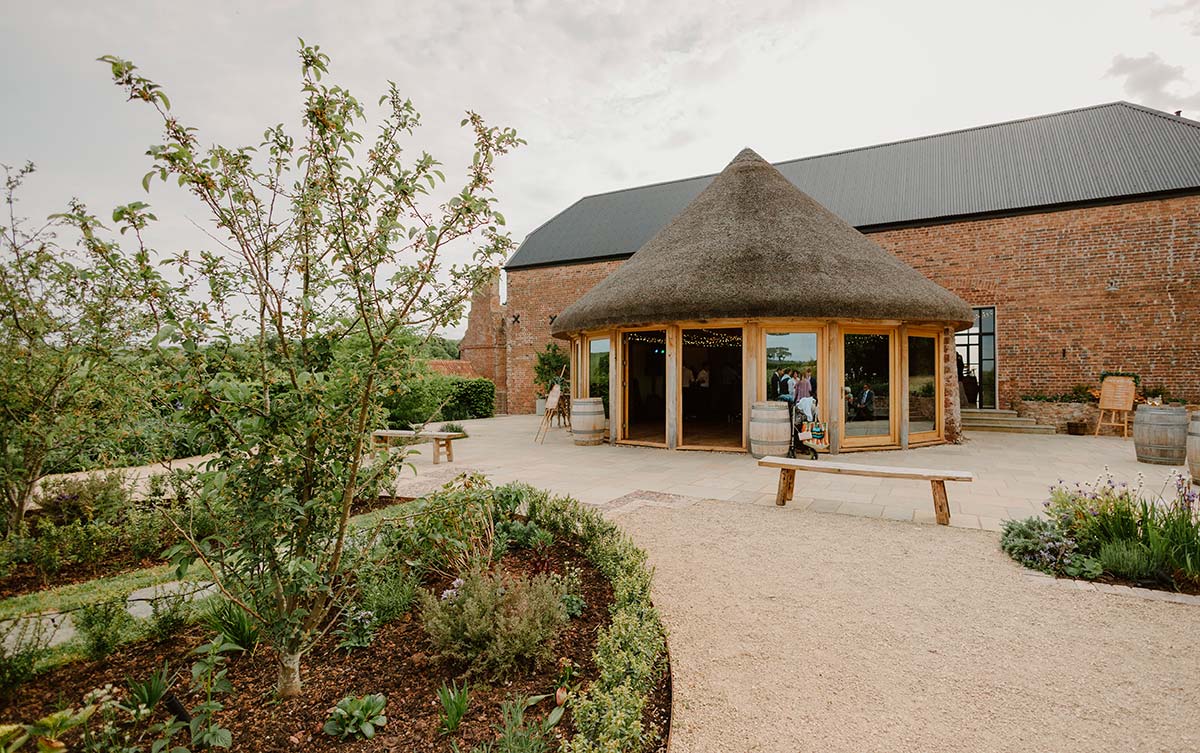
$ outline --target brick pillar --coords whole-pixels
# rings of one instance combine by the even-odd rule
[[[944,384],[943,395],[943,407],[944,437],[947,442],[958,444],[963,441],[961,417],[955,342],[955,330],[951,327],[945,327],[943,334],[943,364],[942,368]]]
[[[499,286],[499,269],[496,269],[490,282],[477,289],[472,296],[467,329],[460,345],[460,358],[469,362],[478,374],[491,380],[496,386],[496,414],[508,413],[507,396],[507,350],[504,307],[500,301]]]

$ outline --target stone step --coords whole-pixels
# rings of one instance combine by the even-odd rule
[[[978,431],[1015,433],[1028,434],[1056,434],[1056,427],[1049,425],[1027,424],[1000,424],[979,425],[970,425],[964,424],[962,429],[966,432]]]
[[[1023,425],[1036,425],[1036,419],[1029,417],[1005,416],[963,416],[962,421],[964,426],[1012,425],[1016,426]]]
[[[978,416],[995,417],[1018,417],[1018,413],[1014,410],[990,409],[962,408],[960,412],[963,418]]]

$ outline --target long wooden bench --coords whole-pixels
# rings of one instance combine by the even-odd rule
[[[387,450],[396,439],[432,439],[434,448],[433,463],[438,465],[440,462],[443,449],[448,462],[454,462],[452,441],[458,439],[465,439],[468,434],[461,432],[426,431],[403,430],[377,430],[372,433],[372,445],[375,450]]]
[[[777,505],[782,506],[793,497],[796,471],[801,471],[874,477],[929,480],[931,484],[936,522],[941,525],[949,525],[950,515],[947,495],[944,483],[948,481],[974,482],[973,472],[864,465],[848,463],[794,459],[767,455],[757,462],[760,467],[780,468],[780,476],[776,500]]]

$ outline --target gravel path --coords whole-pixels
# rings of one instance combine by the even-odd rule
[[[995,533],[710,501],[684,505],[627,504],[609,512],[648,552],[657,570],[655,596],[670,632],[675,700],[672,747],[674,753],[753,751],[974,751],[1200,751],[1200,607],[1032,584],[999,550]]]

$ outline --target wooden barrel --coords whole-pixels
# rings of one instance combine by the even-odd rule
[[[1200,411],[1191,412],[1187,437],[1187,449],[1186,454],[1188,467],[1191,479],[1195,483],[1200,484]]]
[[[766,456],[785,456],[790,446],[790,415],[788,403],[781,401],[764,401],[752,403],[749,428],[750,451],[753,457],[758,458]]]
[[[605,416],[602,398],[577,398],[572,401],[571,410],[571,426],[575,444],[584,446],[602,444],[604,436],[605,422]]]
[[[1138,407],[1134,419],[1133,436],[1137,460],[1141,462],[1168,465],[1181,465],[1185,462],[1188,424],[1188,415],[1186,409],[1181,407],[1151,406],[1145,404]]]

